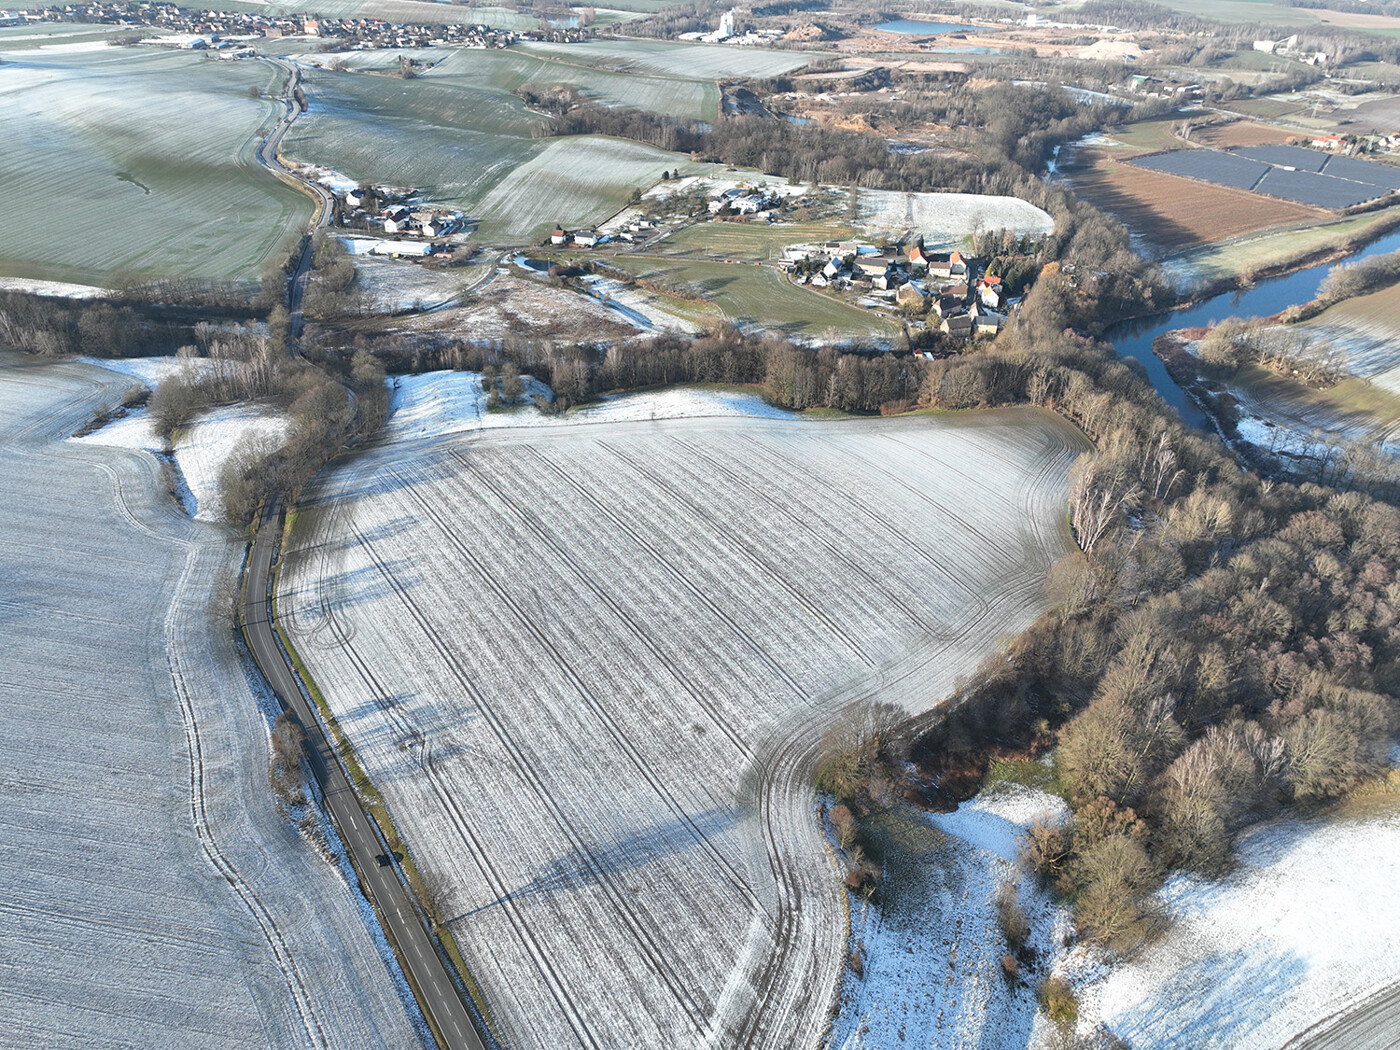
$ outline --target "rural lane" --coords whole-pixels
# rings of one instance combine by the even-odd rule
[[[486,1050],[460,992],[393,863],[381,866],[377,858],[390,852],[370,818],[365,813],[276,636],[272,616],[271,588],[272,568],[284,517],[280,503],[260,522],[248,558],[242,616],[246,641],[260,669],[286,709],[292,712],[306,732],[306,752],[332,818],[406,970],[417,989],[420,1004],[436,1026],[443,1046],[451,1050]]]
[[[311,233],[329,227],[334,213],[334,197],[326,187],[316,182],[304,179],[283,164],[280,158],[280,149],[283,138],[293,123],[306,110],[297,97],[301,76],[295,64],[279,58],[269,58],[272,62],[284,69],[288,76],[282,99],[288,110],[257,150],[258,161],[282,180],[306,191],[318,200],[318,209]],[[310,236],[303,240],[296,269],[291,278],[288,291],[289,337],[293,341],[299,338],[303,326],[302,303],[306,283],[312,260],[312,244]]]

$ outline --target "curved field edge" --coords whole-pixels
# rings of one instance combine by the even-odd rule
[[[279,586],[282,622],[325,687],[331,709],[394,813],[508,1040],[540,1045],[807,1046],[821,1038],[845,948],[844,899],[814,819],[810,768],[822,730],[845,703],[873,696],[925,712],[1002,637],[1021,629],[1040,610],[1043,570],[1073,548],[1063,519],[1067,467],[1086,441],[1050,413],[1023,411],[821,424],[710,420],[515,431],[372,450],[326,474],[304,503]]]
[[[408,1046],[419,1041],[352,889],[275,806],[269,782],[269,719],[243,669],[229,625],[210,601],[236,580],[240,548],[223,529],[188,520],[170,501],[152,456],[67,440],[98,408],[123,394],[130,381],[85,364],[35,362],[3,352],[0,357],[0,445],[9,453],[3,484],[9,514],[0,556],[6,611],[24,618],[4,649],[2,790],[16,802],[6,807],[0,952],[10,965],[0,996],[8,1046],[219,1045],[250,1031],[268,1046]]]

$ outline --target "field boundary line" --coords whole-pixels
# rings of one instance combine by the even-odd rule
[[[356,805],[394,858],[396,869],[402,871],[409,901],[420,923],[428,930],[434,949],[461,991],[465,991],[467,1002],[483,1040],[492,1048],[503,1047],[482,991],[465,964],[465,960],[448,931],[439,931],[424,913],[419,898],[424,882],[381,796],[358,759],[354,749],[277,616],[277,585],[280,580],[285,544],[300,511],[294,506],[287,511],[282,531],[274,543],[278,552],[268,578],[267,614],[276,644],[307,701],[321,732],[355,798]],[[405,963],[403,952],[346,839],[346,832],[334,824],[360,884],[359,892],[370,903],[395,957],[439,1046],[445,1044],[439,1023],[410,966]],[[253,545],[250,541],[239,585],[246,598]],[[322,808],[331,815],[322,790]],[[259,665],[252,645],[248,645],[255,665]],[[247,633],[242,615],[238,625]]]

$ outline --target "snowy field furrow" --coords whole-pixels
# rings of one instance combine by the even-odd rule
[[[279,613],[400,826],[509,1044],[524,1047],[810,1047],[821,1033],[845,951],[844,900],[815,817],[810,768],[823,730],[847,702],[876,697],[926,711],[998,641],[1037,614],[1045,569],[1070,548],[1063,524],[1067,468],[1083,447],[1079,435],[1046,413],[824,423],[782,418],[734,418],[725,394],[713,396],[719,418],[647,419],[681,400],[651,394],[642,411],[622,397],[591,427],[584,412],[557,420],[522,411],[491,419],[455,376],[404,379],[397,400],[414,418],[394,439],[327,472],[303,504],[279,583]],[[435,417],[454,435],[428,439]]]
[[[245,676],[219,593],[232,592],[242,548],[226,530],[188,520],[163,490],[154,457],[142,452],[66,440],[101,404],[121,395],[130,381],[90,365],[35,362],[0,356],[0,441],[7,453],[0,491],[0,615],[9,627],[0,664],[0,857],[0,1006],[6,1047],[413,1047],[425,1045],[383,957],[384,947],[360,897],[277,810],[268,786],[267,713]]]

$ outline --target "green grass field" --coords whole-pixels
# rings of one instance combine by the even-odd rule
[[[77,44],[103,42],[118,34],[128,34],[132,31],[126,26],[71,23],[42,23],[0,28],[0,51],[24,51],[61,45],[70,47]],[[151,31],[150,35],[155,35],[156,31]]]
[[[1266,97],[1239,101],[1232,101],[1228,108],[1232,110],[1267,119],[1278,119],[1298,112],[1303,108],[1299,104],[1280,99]]]
[[[610,260],[612,264],[638,276],[699,295],[721,311],[725,319],[742,326],[755,325],[796,337],[887,338],[895,334],[895,325],[882,316],[812,290],[791,285],[775,267],[738,263],[724,263],[623,255]]]
[[[1380,326],[1400,334],[1400,285],[1393,285],[1371,293],[1346,300],[1328,309],[1310,322],[1314,326],[1320,327],[1332,324],[1368,326]]]
[[[568,226],[593,226],[624,208],[632,192],[656,183],[665,169],[689,171],[692,166],[678,155],[629,141],[598,136],[584,136],[540,141],[542,148],[528,161],[514,168],[477,204],[482,239],[493,242],[536,241],[558,221]]]
[[[1172,134],[1172,128],[1181,124],[1180,118],[1168,118],[1164,119],[1141,121],[1121,126],[1109,132],[1111,138],[1137,151],[1147,152],[1185,148],[1190,148],[1189,144]]]
[[[1400,211],[1398,207],[1299,229],[1289,229],[1210,246],[1178,255],[1174,260],[1177,265],[1204,279],[1213,280],[1284,265],[1291,261],[1363,233],[1371,226],[1391,218]]]
[[[1317,16],[1310,10],[1283,6],[1268,0],[1163,0],[1164,5],[1172,10],[1217,22],[1234,23],[1260,22],[1284,25],[1306,26],[1318,22]]]
[[[518,45],[519,49],[531,54],[560,58],[573,62],[632,73],[647,73],[707,80],[729,77],[760,77],[773,76],[802,67],[820,56],[809,52],[768,50],[695,43],[679,43],[655,40],[608,40],[593,40],[586,44],[529,43]]]
[[[217,62],[192,53],[103,46],[93,50],[55,53],[29,52],[0,61],[0,101],[5,113],[5,171],[7,188],[24,207],[11,207],[0,229],[0,274],[92,284],[109,283],[115,275],[257,279],[265,262],[279,254],[310,219],[311,201],[256,164],[254,144],[275,123],[276,105],[249,92],[277,92],[283,75],[277,67],[259,61]]]
[[[581,61],[587,50],[577,47],[555,54],[539,54],[519,45],[506,50],[488,51],[457,50],[421,79],[479,89],[512,92],[529,83],[537,90],[569,85],[596,102],[613,107],[634,107],[683,118],[715,120],[719,106],[719,89],[713,81],[699,77],[617,72],[593,67]]]
[[[664,171],[701,171],[682,156],[633,143],[591,135],[556,139],[534,137],[544,122],[510,91],[528,82],[540,88],[567,81],[604,101],[649,104],[661,110],[700,116],[705,109],[718,107],[717,89],[711,83],[673,78],[616,74],[510,51],[452,51],[422,76],[411,79],[322,69],[307,70],[304,83],[312,109],[288,134],[283,153],[296,160],[325,165],[357,180],[415,188],[435,202],[458,208],[477,222],[480,236],[489,243],[521,243],[535,240],[556,221],[572,226],[594,225],[622,208],[633,191],[653,185]],[[376,56],[345,56],[348,65],[376,63]]]

